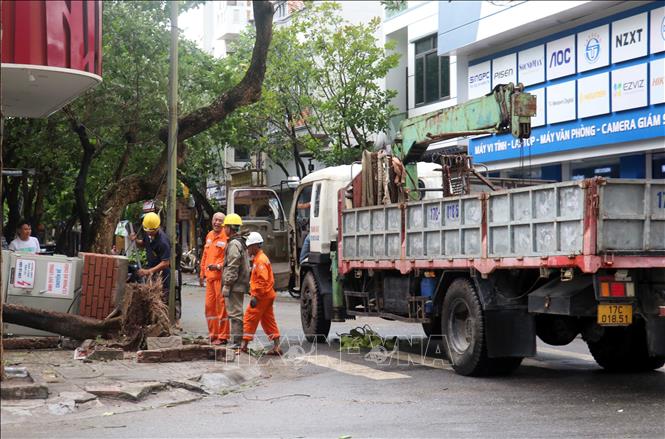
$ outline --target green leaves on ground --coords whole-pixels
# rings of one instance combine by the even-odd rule
[[[397,336],[390,339],[382,337],[366,324],[365,326],[352,329],[349,333],[339,334],[340,338],[340,350],[347,350],[370,349],[381,346],[390,351],[393,349],[397,340]]]

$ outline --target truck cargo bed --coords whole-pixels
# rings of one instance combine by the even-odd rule
[[[339,263],[342,274],[354,268],[396,269],[405,274],[415,268],[474,268],[484,274],[499,268],[554,268],[577,267],[586,272],[594,272],[603,267],[627,268],[636,267],[665,267],[665,180],[594,179],[589,179],[432,200],[341,210]]]

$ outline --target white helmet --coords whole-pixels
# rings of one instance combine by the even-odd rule
[[[260,233],[256,232],[250,232],[246,240],[246,245],[249,246],[255,244],[261,244],[264,242],[262,237]]]

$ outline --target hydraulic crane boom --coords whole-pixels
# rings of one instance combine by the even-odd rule
[[[529,138],[531,130],[530,118],[536,114],[536,97],[524,92],[521,83],[516,86],[511,83],[507,85],[497,85],[491,94],[452,107],[404,120],[401,125],[394,152],[405,164],[417,162],[430,144],[436,142],[457,137],[484,134],[494,134],[510,132],[517,138]]]

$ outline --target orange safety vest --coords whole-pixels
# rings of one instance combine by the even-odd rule
[[[250,294],[259,298],[273,298],[277,295],[274,290],[274,275],[270,261],[263,251],[264,250],[259,250],[257,254],[254,256],[253,265],[250,278]]]
[[[206,241],[201,259],[200,277],[208,279],[221,279],[221,271],[224,261],[225,251],[228,238],[223,230],[217,233],[213,230],[208,233],[206,237]],[[212,264],[219,265],[220,270],[208,270],[207,267]]]

